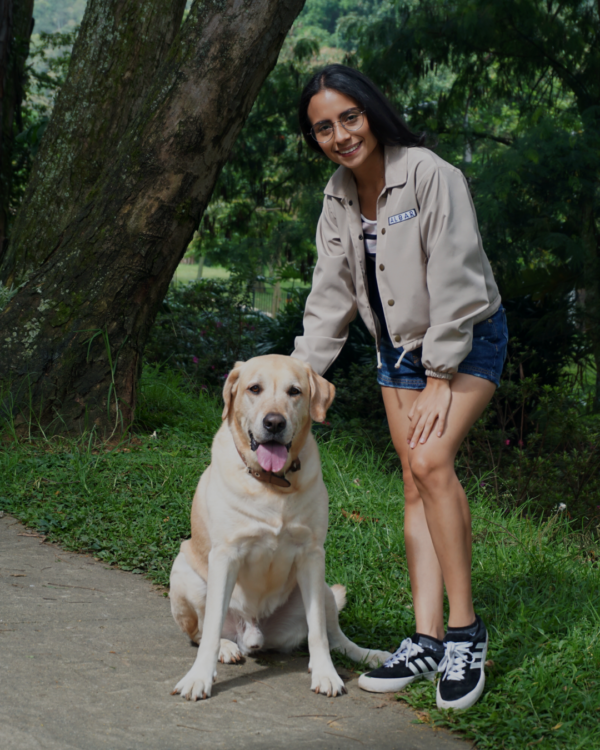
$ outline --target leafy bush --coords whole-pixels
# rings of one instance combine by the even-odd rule
[[[591,530],[598,530],[600,521],[600,416],[590,412],[593,394],[575,386],[571,377],[563,374],[553,386],[542,384],[539,375],[525,377],[522,362],[531,354],[517,345],[513,349],[514,356],[508,361],[501,383],[484,415],[471,430],[459,454],[459,465],[463,474],[479,477],[483,486],[501,505],[516,507],[528,502],[531,511],[545,514],[563,511],[571,518],[585,521]]]
[[[294,289],[289,293],[287,302],[282,307],[279,312],[262,330],[262,338],[257,348],[257,354],[277,354],[290,355],[293,351],[295,338],[303,334],[303,314],[309,289]]]
[[[226,281],[204,279],[188,284],[171,287],[160,310],[149,338],[145,353],[148,363],[166,364],[173,370],[184,373],[191,383],[201,388],[220,387],[235,361],[247,359],[257,354],[257,346],[261,338],[261,332],[268,324],[267,316],[252,309],[247,285],[240,279],[234,277]]]

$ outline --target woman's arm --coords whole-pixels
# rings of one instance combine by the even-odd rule
[[[295,347],[292,356],[310,363],[316,373],[323,374],[337,357],[347,339],[349,323],[355,318],[357,310],[356,293],[348,261],[343,248],[338,228],[329,206],[329,202],[337,199],[326,196],[317,230],[316,241],[318,257],[314,271],[311,291],[307,299],[303,322],[305,334],[295,339]]]
[[[450,380],[472,348],[473,319],[490,306],[484,266],[487,262],[482,245],[475,212],[466,180],[458,170],[449,167],[438,167],[422,179],[417,191],[420,203],[422,241],[427,257],[427,283],[430,299],[430,326],[424,337],[422,361],[428,377],[426,386],[414,403],[409,415],[408,443],[412,449],[419,443],[425,443],[433,431],[440,438],[444,431],[451,402]]]
[[[449,166],[437,167],[423,178],[416,191],[421,205],[420,217],[422,242],[427,256],[427,284],[430,300],[430,326],[424,337],[422,363],[430,375],[451,377],[471,350],[472,342],[473,320],[488,308],[491,302],[486,281],[486,269],[491,274],[481,241],[475,211],[466,180],[460,171]]]

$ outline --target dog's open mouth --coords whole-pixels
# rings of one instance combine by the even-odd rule
[[[256,452],[256,456],[259,464],[264,471],[272,472],[276,473],[282,470],[287,460],[289,448],[291,447],[291,443],[287,446],[274,440],[259,444],[250,431],[251,447],[252,451]]]

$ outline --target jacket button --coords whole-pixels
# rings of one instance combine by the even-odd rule
[[[388,305],[390,306],[394,306],[395,302],[394,300],[388,300]]]
[[[353,201],[351,200],[349,200],[348,203],[349,206],[352,206],[353,205]]]
[[[386,233],[386,229],[384,228],[382,228],[381,233],[381,234],[385,234]]]
[[[380,270],[383,271],[385,270],[385,268],[384,264],[380,264],[379,267]]]
[[[400,338],[402,338],[398,335],[397,334],[394,338],[394,339],[396,342],[400,342]]]
[[[363,235],[359,235],[358,239],[361,241],[363,240]]]

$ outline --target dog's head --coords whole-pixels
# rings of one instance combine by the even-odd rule
[[[238,362],[229,374],[223,390],[224,406],[222,419],[228,419],[238,448],[243,454],[249,466],[279,473],[286,470],[298,454],[307,437],[312,419],[322,422],[335,394],[335,387],[322,377],[316,374],[309,365],[291,357],[279,355],[268,355],[254,358],[246,362]]]

